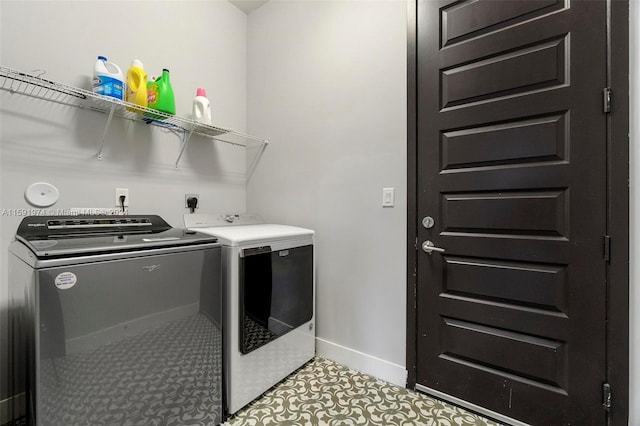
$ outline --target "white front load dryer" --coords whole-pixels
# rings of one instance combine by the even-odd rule
[[[315,278],[314,231],[292,226],[264,223],[258,215],[186,214],[184,218],[185,227],[217,237],[222,246],[223,328],[223,361],[228,413],[233,414],[315,356]]]

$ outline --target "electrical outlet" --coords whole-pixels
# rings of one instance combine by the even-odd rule
[[[128,188],[116,188],[115,191],[115,206],[118,207],[122,207],[121,200],[120,202],[120,197],[123,196],[125,197],[124,202],[124,207],[128,207],[129,205],[129,192]]]
[[[199,195],[197,194],[185,194],[185,208],[190,208],[188,201],[189,198],[195,198],[197,201],[197,203],[195,207],[196,209],[200,207],[199,199]]]

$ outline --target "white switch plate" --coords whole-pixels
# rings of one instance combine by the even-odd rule
[[[129,206],[129,193],[128,188],[116,188],[115,191],[115,206],[117,207],[121,207],[120,198],[120,196],[124,195],[125,197],[124,204],[125,208]]]
[[[387,188],[383,188],[383,192],[382,205],[384,207],[393,207],[394,205],[394,189],[393,187],[389,187]]]

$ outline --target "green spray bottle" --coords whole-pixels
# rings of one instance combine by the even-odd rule
[[[163,69],[162,75],[154,80],[147,83],[148,103],[148,108],[157,110],[172,115],[176,113],[174,92],[170,82],[169,73],[169,69]],[[147,113],[147,115],[157,118],[162,119],[163,117]]]

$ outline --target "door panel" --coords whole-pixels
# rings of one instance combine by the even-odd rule
[[[566,78],[565,71],[566,67],[565,56],[567,50],[568,36],[558,39],[528,47],[504,54],[441,71],[441,78],[442,108],[448,108],[456,106],[519,93],[564,85]],[[469,80],[474,82],[473,86],[468,84]]]
[[[465,295],[486,301],[491,301],[496,299],[509,300],[514,307],[529,308],[555,312],[563,312],[566,308],[567,293],[566,288],[566,267],[559,265],[550,265],[499,260],[479,259],[445,256],[447,275],[444,279],[443,287],[446,293],[452,294]]]
[[[560,0],[535,0],[533,1],[517,1],[505,2],[498,8],[493,7],[489,2],[474,1],[456,2],[442,8],[441,21],[442,47],[447,46],[492,30],[497,30],[507,25],[511,25],[563,8],[565,3]]]
[[[469,169],[475,167],[487,167],[503,165],[515,165],[523,163],[557,162],[566,161],[566,152],[567,118],[565,114],[555,114],[526,120],[517,120],[502,124],[490,125],[442,133],[441,142],[442,172],[452,172],[458,169]],[[517,145],[510,142],[517,139]]]
[[[606,414],[601,405],[601,388],[605,378],[606,266],[603,257],[603,238],[606,231],[606,122],[602,107],[602,91],[606,83],[606,4],[602,1],[426,1],[418,2],[418,89],[417,206],[419,218],[432,215],[436,226],[418,229],[419,246],[428,239],[446,252],[418,255],[417,326],[417,384],[532,424],[604,424]]]

